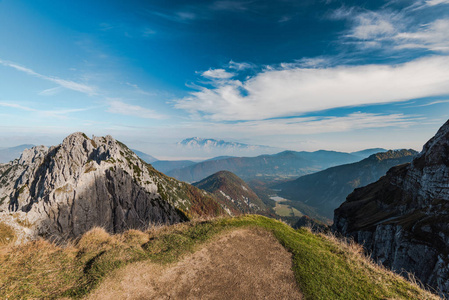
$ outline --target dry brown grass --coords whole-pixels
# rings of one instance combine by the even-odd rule
[[[0,247],[3,247],[13,243],[16,241],[17,237],[13,228],[5,224],[0,222]]]

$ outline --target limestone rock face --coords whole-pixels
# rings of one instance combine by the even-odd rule
[[[113,233],[120,232],[132,228],[144,228],[157,223],[166,223],[170,224],[186,220],[188,216],[206,214],[219,214],[223,211],[210,195],[183,183],[163,175],[144,162],[124,145],[110,136],[89,138],[82,133],[75,133],[65,138],[60,145],[49,148],[40,146],[24,151],[21,157],[7,164],[0,164],[0,214],[18,214],[21,218],[25,217],[36,235],[70,238],[76,237],[95,226],[100,226]],[[205,212],[197,210],[198,202],[209,207],[209,211]]]
[[[421,153],[410,163],[394,167],[388,171],[386,175],[376,182],[367,186],[355,190],[339,208],[335,210],[333,228],[346,236],[354,238],[357,242],[362,243],[374,259],[400,273],[404,270],[414,273],[418,279],[445,295],[449,295],[449,121],[442,126],[434,137],[425,144]]]

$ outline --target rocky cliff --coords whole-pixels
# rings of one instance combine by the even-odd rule
[[[170,224],[183,221],[195,216],[220,214],[224,211],[211,195],[194,187],[166,176],[159,172],[143,161],[127,147],[110,136],[89,138],[82,133],[75,133],[65,138],[60,145],[49,148],[42,146],[35,147],[24,151],[20,158],[9,163],[0,165],[0,216],[17,216],[17,223],[26,225],[28,231],[35,235],[69,238],[76,237],[95,226],[100,226],[113,233],[123,231],[130,228],[146,228],[152,224],[163,223]]]
[[[449,121],[442,126],[434,137],[425,144],[421,153],[410,163],[394,167],[383,177],[378,181],[362,188],[356,189],[339,208],[335,210],[334,223],[334,229],[349,237],[353,237],[357,242],[362,243],[374,259],[400,273],[404,270],[415,274],[419,280],[446,295],[449,295]]]

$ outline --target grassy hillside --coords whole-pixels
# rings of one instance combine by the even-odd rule
[[[308,230],[303,228],[296,230],[276,220],[256,215],[248,215],[235,218],[222,218],[209,221],[185,223],[146,232],[132,230],[119,235],[109,235],[104,230],[96,228],[83,235],[77,242],[65,247],[60,247],[42,240],[33,242],[14,248],[3,248],[7,253],[0,251],[0,298],[47,298],[54,299],[62,297],[80,298],[90,293],[106,277],[114,270],[134,262],[147,260],[164,265],[177,261],[185,255],[196,251],[203,244],[218,234],[240,228],[258,228],[271,232],[282,245],[292,254],[293,262],[292,267],[299,287],[306,299],[435,299],[437,298],[399,276],[372,263],[361,254],[362,248],[358,245],[343,243],[331,236],[313,234]]]
[[[214,195],[219,202],[226,207],[235,215],[243,213],[254,213],[263,211],[266,207],[262,200],[251,189],[241,178],[229,171],[220,171],[194,184],[193,185]]]

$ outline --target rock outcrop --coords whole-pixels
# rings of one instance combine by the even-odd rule
[[[100,226],[112,233],[120,232],[132,228],[142,229],[154,224],[162,223],[173,224],[197,215],[217,215],[223,213],[221,206],[207,193],[187,184],[166,176],[159,172],[143,161],[127,147],[110,136],[89,138],[82,133],[75,133],[65,138],[61,145],[50,147],[39,146],[24,151],[21,157],[7,164],[0,165],[0,214],[17,215],[21,219],[25,218],[28,225],[36,235],[64,238],[75,238],[95,226]]]
[[[376,182],[362,188],[356,189],[335,212],[333,228],[346,236],[351,237],[364,246],[374,259],[400,273],[404,271],[411,272],[423,283],[446,295],[449,295],[449,121],[442,126],[434,137],[425,144],[421,153],[410,163],[394,167],[388,171],[386,175]]]

